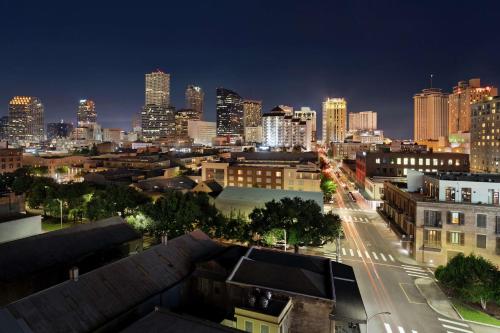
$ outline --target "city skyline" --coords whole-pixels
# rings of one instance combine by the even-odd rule
[[[0,80],[0,115],[6,115],[9,100],[16,95],[38,96],[44,101],[47,122],[73,118],[74,105],[81,98],[95,99],[103,126],[117,126],[129,129],[131,116],[140,110],[144,97],[142,93],[143,75],[158,67],[171,75],[172,104],[178,108],[183,106],[185,86],[195,84],[205,89],[205,119],[215,121],[215,88],[221,86],[237,91],[246,98],[262,100],[264,112],[276,105],[308,106],[319,111],[325,97],[344,96],[350,105],[349,111],[375,110],[379,115],[379,121],[388,136],[398,138],[412,137],[412,95],[429,86],[429,74],[434,73],[434,85],[449,93],[458,81],[478,77],[486,84],[498,85],[500,75],[494,56],[497,46],[491,42],[492,50],[486,54],[477,53],[477,45],[491,41],[491,35],[473,32],[491,30],[493,20],[488,19],[496,11],[486,4],[479,14],[483,17],[472,31],[463,31],[457,36],[453,22],[468,19],[469,13],[465,4],[433,4],[434,10],[425,22],[420,14],[427,6],[408,3],[386,5],[382,4],[286,3],[272,4],[257,3],[245,6],[252,21],[230,18],[223,3],[208,6],[202,3],[188,6],[177,4],[168,11],[180,14],[162,22],[149,37],[143,33],[152,27],[141,11],[125,4],[118,9],[121,18],[106,22],[117,7],[107,3],[86,22],[75,23],[78,13],[67,6],[59,6],[53,11],[55,5],[33,3],[23,26],[19,26],[13,16],[3,21],[1,26],[9,32],[1,38],[8,51],[0,57],[0,68],[4,74]],[[174,28],[187,14],[198,19],[184,32]],[[6,12],[15,12],[25,8],[22,4],[3,2],[0,8]],[[283,26],[272,18],[277,14],[288,16],[290,24]],[[338,13],[338,24],[329,25],[327,18],[332,11]],[[241,60],[250,44],[257,46],[252,48],[248,65]],[[38,52],[36,57],[25,49],[34,39]],[[155,52],[145,53],[143,47],[150,43]],[[234,22],[242,23],[227,31],[224,26]],[[160,35],[165,36],[165,42],[151,44]],[[335,43],[324,43],[327,35],[333,36]],[[357,17],[361,24],[353,24],[347,17]],[[34,14],[39,12],[44,14],[42,23]],[[378,13],[386,19],[375,22]],[[444,10],[454,15],[440,16]],[[429,34],[439,28],[439,36]],[[342,45],[342,52],[335,51],[337,45]],[[225,24],[216,23],[225,16]],[[207,32],[203,27],[212,24]],[[108,45],[104,42],[109,39],[113,41]],[[398,17],[404,12],[404,20]],[[186,36],[196,36],[194,40]]]

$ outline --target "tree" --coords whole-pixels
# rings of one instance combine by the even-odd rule
[[[251,238],[261,238],[267,233],[274,229],[279,229],[286,230],[287,234],[287,242],[294,246],[295,252],[298,252],[300,243],[318,245],[326,241],[330,241],[341,235],[342,229],[340,222],[340,218],[336,215],[332,214],[323,215],[320,207],[314,200],[303,200],[300,198],[296,197],[294,198],[284,198],[279,201],[274,201],[267,202],[263,208],[255,208],[249,216],[251,220],[250,229],[254,236]]]
[[[476,256],[473,254],[466,256],[460,253],[449,261],[446,266],[439,266],[436,270],[435,275],[439,282],[453,293],[457,297],[465,301],[479,303],[485,311],[487,307],[487,303],[493,301],[500,305],[500,274],[497,267],[494,264],[480,256]]]
[[[320,187],[323,192],[326,199],[330,200],[332,196],[336,191],[337,185],[330,179],[322,175],[322,176]]]
[[[20,168],[15,171],[12,175],[13,175],[13,179],[11,185],[11,189],[17,194],[22,194],[27,192],[30,188],[33,182],[33,178],[30,173],[30,169],[24,168]]]

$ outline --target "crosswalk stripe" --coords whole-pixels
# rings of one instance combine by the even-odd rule
[[[365,251],[366,256],[369,260],[371,258],[368,252],[369,251]]]
[[[406,271],[407,274],[412,274],[422,276],[427,276],[425,277],[429,276],[425,273],[423,272],[416,272],[410,271]]]
[[[445,328],[454,330],[466,333],[473,333],[473,331],[464,329],[457,327],[451,326],[446,324],[443,324],[441,325]]]
[[[345,257],[346,254],[346,252],[345,248],[342,248],[342,253]]]
[[[403,264],[400,266],[411,268],[420,268],[420,269],[422,268],[418,266],[408,265]]]
[[[405,330],[400,326],[398,326],[398,331],[401,333],[405,333]]]
[[[431,279],[427,276],[424,276],[412,274],[407,274],[410,276],[422,278]]]
[[[392,330],[389,324],[388,323],[384,323],[384,327],[385,327],[387,333],[392,333]]]
[[[454,321],[438,317],[438,320],[441,321],[449,323],[456,325],[457,325],[465,327],[469,327],[470,326],[466,324],[466,323]]]
[[[377,260],[378,260],[378,257],[376,253],[374,252],[372,252],[373,257]]]
[[[389,254],[388,257],[389,255],[390,260],[394,262],[395,261],[393,257],[391,257],[393,256]]]
[[[425,270],[421,268],[414,268],[404,267],[405,270],[410,271],[421,272],[425,272]]]
[[[380,255],[383,260],[383,261],[387,261],[386,256],[385,258],[384,254],[381,253]]]
[[[358,248],[357,252],[358,256],[362,258],[362,255],[360,250]]]
[[[353,250],[351,249],[349,249],[351,257],[352,256],[354,256]]]
[[[419,333],[415,330],[412,330],[411,333]]]

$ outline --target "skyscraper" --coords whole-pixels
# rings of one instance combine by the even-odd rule
[[[347,101],[343,98],[327,98],[323,103],[323,144],[328,144],[331,142],[343,142],[345,138],[347,123]]]
[[[310,121],[309,124],[311,132],[312,138],[312,142],[315,142],[317,138],[316,134],[317,132],[317,120],[316,111],[311,109],[310,107],[301,107],[300,111],[299,109],[294,111],[294,116],[299,118],[303,121]]]
[[[435,88],[428,88],[430,89],[425,89],[420,93],[414,95],[414,141],[425,140],[436,140],[440,137],[448,137],[448,94],[442,92],[441,89]]]
[[[243,121],[244,127],[254,127],[261,126],[262,122],[262,101],[253,100],[249,100],[245,99],[243,102]]]
[[[449,134],[460,132],[467,132],[471,130],[471,104],[482,101],[484,97],[497,96],[498,92],[497,88],[489,86],[485,87],[481,87],[480,78],[475,78],[468,81],[460,81],[453,89],[453,93],[449,95],[449,117],[448,128]]]
[[[377,129],[377,113],[372,111],[365,111],[361,112],[353,113],[354,112],[349,113],[349,131],[372,131]]]
[[[44,139],[44,108],[42,102],[36,97],[16,96],[9,102],[9,138],[11,142],[20,146],[26,146],[33,143],[41,143]]]
[[[156,71],[145,75],[145,105],[152,105],[166,107],[170,107],[170,75],[161,71],[162,70],[156,70]]]
[[[204,96],[204,92],[201,87],[193,85],[188,85],[185,92],[185,105],[186,109],[189,109],[194,110],[199,113],[199,119],[202,119],[203,115]]]
[[[471,144],[470,163],[471,171],[481,173],[500,173],[500,136],[499,132],[500,126],[500,119],[496,114],[500,113],[500,97],[485,97],[482,101],[472,105],[471,116],[471,121],[470,140]]]
[[[300,147],[306,150],[311,150],[312,134],[311,120],[303,120],[290,114],[279,106],[277,106],[267,113],[263,114],[262,122],[263,144],[268,147],[275,148],[289,148]]]
[[[188,124],[189,120],[200,120],[200,114],[197,110],[189,109],[181,109],[176,112],[175,116],[176,130],[176,135],[178,139],[188,138]]]
[[[216,116],[217,130],[217,136],[243,136],[244,132],[243,119],[243,108],[242,99],[236,92],[223,88],[217,88],[216,92],[217,96]]]
[[[172,138],[176,134],[175,112],[175,108],[171,107],[159,106],[150,104],[144,107],[141,115],[142,125],[142,135],[145,140],[153,140],[162,137],[168,137]]]
[[[9,132],[8,133],[9,123],[9,117],[7,116],[4,116],[0,117],[0,140],[8,140],[8,136]]]
[[[91,124],[97,123],[97,115],[95,109],[95,105],[94,101],[87,99],[83,99],[79,101],[79,103],[77,113],[77,123],[79,127],[84,127]]]

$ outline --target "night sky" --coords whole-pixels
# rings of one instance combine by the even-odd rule
[[[347,97],[349,111],[373,110],[379,113],[379,128],[384,129],[387,135],[400,138],[412,136],[413,94],[429,85],[429,73],[435,73],[434,85],[448,91],[460,80],[479,76],[485,84],[500,85],[500,48],[499,1],[270,1],[65,1],[0,1],[0,96],[1,114],[7,114],[9,99],[15,95],[31,95],[40,97],[46,108],[46,122],[61,120],[75,122],[77,101],[82,98],[95,99],[99,122],[105,126],[129,129],[132,114],[139,111],[144,102],[144,74],[158,68],[171,74],[171,92],[173,104],[179,108],[183,107],[185,85],[192,83],[200,85],[206,91],[205,112],[207,120],[215,120],[215,87],[222,86],[234,90],[244,97],[264,100],[264,112],[279,104],[291,105],[297,108],[305,104],[320,112],[324,97]]]

